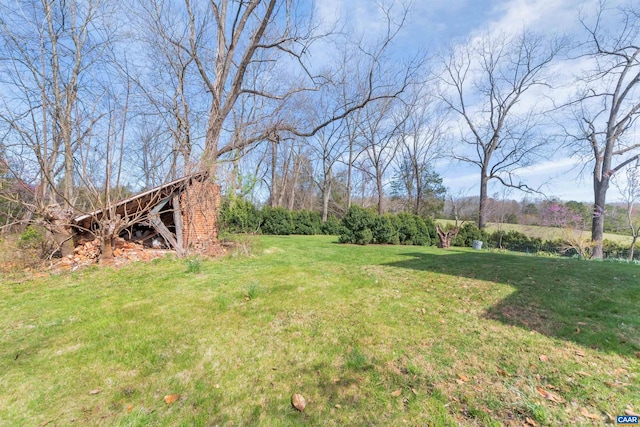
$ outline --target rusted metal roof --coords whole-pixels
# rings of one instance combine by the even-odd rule
[[[115,213],[124,216],[140,215],[153,208],[156,203],[179,190],[194,180],[202,182],[208,177],[208,172],[197,172],[175,180],[160,186],[150,189],[114,203],[110,206],[87,213],[77,217],[71,221],[79,227],[89,228],[92,223],[98,220],[103,216],[105,211],[115,209]]]

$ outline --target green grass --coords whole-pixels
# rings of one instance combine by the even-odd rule
[[[536,237],[545,240],[553,240],[566,238],[565,232],[562,228],[530,225],[514,224],[507,224],[487,223],[486,231],[490,233],[494,232],[501,228],[504,231],[516,231],[524,234],[530,237]],[[630,236],[626,235],[610,233],[604,233],[604,239],[612,241],[621,244],[630,244],[632,240]],[[578,232],[580,231],[573,231],[576,236],[582,235],[585,238],[590,238],[590,231]],[[454,224],[455,220],[443,219],[438,219],[437,222],[444,224]]]
[[[569,425],[593,423],[584,413],[599,417],[602,423],[630,407],[640,411],[640,268],[636,265],[548,258],[457,249],[448,251],[422,247],[337,245],[332,237],[261,237],[251,255],[203,261],[193,273],[184,260],[166,259],[134,264],[120,269],[100,268],[30,279],[16,275],[0,283],[0,425],[208,426],[220,425],[522,425],[528,417],[540,425]],[[291,408],[291,394],[302,393],[308,404],[303,413]],[[536,386],[559,397],[558,402],[542,397]],[[181,394],[171,406],[162,399],[168,394]]]

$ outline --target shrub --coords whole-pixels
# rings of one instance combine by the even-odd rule
[[[220,225],[221,231],[232,233],[256,233],[259,229],[261,221],[261,214],[251,202],[236,198],[224,200],[221,207],[220,214]]]
[[[430,217],[422,217],[422,219],[426,227],[426,230],[428,235],[430,239],[430,245],[436,245],[439,240],[437,232],[436,227],[435,221]]]
[[[320,214],[316,212],[303,210],[304,211],[292,211],[291,215],[293,227],[292,234],[307,235],[313,235],[320,234],[321,228],[321,218]]]
[[[342,232],[341,222],[337,218],[333,216],[329,216],[326,222],[322,223],[320,227],[322,234],[327,235],[340,235]]]
[[[291,212],[283,208],[279,207],[272,208],[267,206],[262,209],[261,215],[262,217],[261,230],[263,234],[274,235],[287,235],[292,234],[293,229],[293,225]]]
[[[456,237],[452,241],[452,246],[467,247],[472,247],[473,242],[474,240],[487,241],[487,234],[478,228],[475,223],[465,223],[460,229]]]
[[[18,242],[18,247],[23,250],[36,249],[40,250],[46,242],[44,231],[32,226],[28,226],[24,232],[20,234]]]
[[[429,230],[423,219],[415,215],[408,213],[400,213],[395,216],[394,221],[398,234],[400,244],[409,245],[431,245],[431,240]],[[435,225],[434,227],[434,235],[435,233]]]
[[[364,245],[370,243],[373,239],[373,235],[371,229],[375,218],[373,212],[355,205],[350,207],[342,222],[343,229],[340,235],[339,241],[342,243],[352,243]]]
[[[524,234],[514,230],[505,232],[503,231],[496,231],[487,236],[487,241],[491,246],[500,247],[507,250],[532,253],[535,253],[539,251],[543,248],[543,243],[542,239],[529,237]]]
[[[379,244],[391,244],[395,245],[399,243],[398,233],[393,223],[391,215],[375,216],[372,227],[372,232],[373,242]]]

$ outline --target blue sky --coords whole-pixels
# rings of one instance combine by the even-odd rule
[[[598,0],[497,0],[493,1],[467,0],[415,0],[411,7],[411,13],[403,31],[397,41],[397,48],[404,52],[423,51],[433,54],[449,45],[462,43],[483,33],[515,33],[525,28],[548,34],[580,35],[579,15],[592,16],[598,5]],[[519,175],[530,187],[539,188],[547,196],[566,200],[593,201],[593,196],[590,169],[582,167],[581,162],[561,154],[541,159],[539,163],[520,171]],[[338,17],[347,17],[350,23],[364,33],[373,36],[380,31],[382,19],[371,0],[321,0],[317,4],[320,16],[325,16],[327,20]],[[478,195],[479,170],[447,160],[440,160],[435,167],[443,177],[445,184],[454,194]],[[555,66],[554,72],[560,80],[571,81],[579,70],[579,65],[560,62]],[[621,198],[615,187],[610,186],[608,202],[616,202]],[[572,89],[570,85],[555,92],[559,96],[567,96]],[[519,199],[525,195],[515,190],[507,193],[507,197]],[[495,185],[489,190],[490,194],[503,193],[503,187]],[[609,7],[623,4],[622,0],[609,0]]]

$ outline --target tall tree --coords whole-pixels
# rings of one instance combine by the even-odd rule
[[[399,129],[399,138],[400,142],[399,153],[395,158],[396,162],[396,177],[394,181],[394,193],[406,195],[410,211],[417,215],[434,214],[441,210],[444,204],[444,196],[446,191],[442,185],[442,180],[433,169],[433,163],[441,153],[441,143],[444,127],[444,115],[437,110],[433,97],[428,93],[429,86],[424,86],[419,90],[409,91],[409,96],[406,96],[402,107],[406,116]]]
[[[628,8],[610,9],[603,0],[594,19],[581,19],[588,38],[581,47],[587,51],[580,56],[580,60],[591,59],[592,69],[580,78],[577,83],[583,86],[579,99],[574,104],[574,113],[580,128],[575,140],[582,143],[593,166],[594,211],[592,220],[591,235],[594,246],[592,253],[592,258],[602,258],[606,201],[608,189],[613,175],[640,157],[640,144],[633,137],[637,119],[640,113],[640,7],[631,3]],[[616,31],[611,32],[604,23],[613,19],[617,19]]]
[[[91,145],[91,140],[108,107],[103,101],[110,86],[105,80],[112,74],[108,69],[111,61],[115,30],[106,23],[115,14],[110,5],[100,0],[77,1],[29,0],[24,2],[4,3],[0,5],[0,35],[2,39],[0,73],[4,91],[0,106],[0,119],[8,130],[7,139],[13,141],[7,155],[27,165],[21,178],[32,183],[35,195],[33,203],[23,202],[35,215],[45,219],[45,223],[53,234],[65,254],[71,250],[69,220],[77,206],[79,181],[86,181],[91,171],[82,167],[83,161],[95,147]]]
[[[465,44],[452,47],[442,61],[442,68],[438,77],[441,84],[440,98],[459,119],[457,123],[461,144],[456,144],[453,157],[462,162],[474,165],[480,170],[480,192],[478,216],[478,227],[485,228],[487,220],[488,183],[495,180],[505,186],[525,190],[532,190],[517,178],[518,169],[532,164],[545,146],[546,142],[540,131],[539,115],[535,103],[524,98],[536,89],[548,84],[547,70],[560,49],[560,45],[528,31],[523,31],[516,35],[484,35]]]
[[[632,238],[632,241],[630,245],[628,259],[633,261],[636,243],[640,235],[640,223],[635,210],[637,204],[640,200],[640,161],[636,161],[636,164],[627,168],[624,176],[616,180],[615,177],[612,181],[619,191],[626,206],[626,222]]]
[[[368,72],[367,84],[358,96],[339,106],[328,116],[317,122],[304,123],[292,118],[299,107],[297,95],[312,90],[322,90],[332,78],[315,71],[307,56],[312,43],[324,37],[318,28],[308,6],[301,2],[286,0],[258,0],[249,2],[226,0],[214,0],[204,3],[183,0],[189,24],[187,41],[174,37],[170,41],[188,54],[195,64],[209,98],[203,160],[206,168],[213,168],[216,160],[228,153],[262,141],[278,139],[280,133],[290,132],[300,136],[311,136],[332,122],[340,120],[374,100],[395,97],[406,88],[415,70],[414,66],[407,67],[392,86],[379,81],[382,59],[391,46],[391,42],[403,25],[406,9],[397,23],[387,14],[388,32],[372,50],[363,49],[360,60]],[[272,114],[259,123],[253,123],[247,137],[242,139],[226,138],[225,127],[238,100],[248,96],[263,98],[270,103]],[[262,75],[257,79],[247,79],[248,75]]]
[[[386,99],[380,102],[369,104],[365,110],[365,117],[361,124],[361,133],[363,137],[363,172],[369,175],[375,182],[377,200],[378,214],[382,215],[384,211],[384,190],[386,174],[399,147],[399,129],[407,119],[406,114],[394,114],[394,108],[397,104],[394,99]]]

